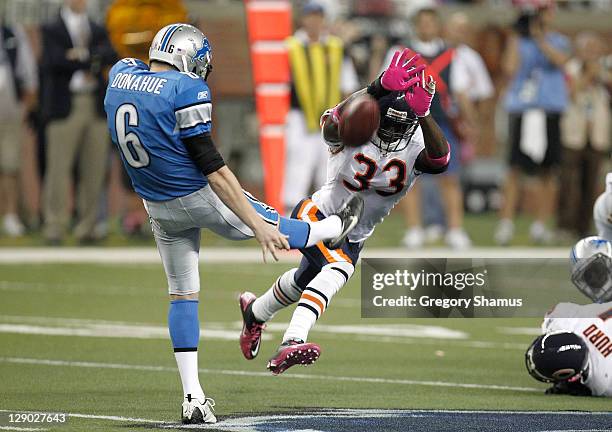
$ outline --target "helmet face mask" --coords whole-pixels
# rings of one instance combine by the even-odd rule
[[[212,69],[212,50],[209,42],[205,35],[198,29],[188,24],[172,24],[163,28],[157,33],[152,42],[149,53],[149,59],[165,63],[175,67],[182,72],[193,73],[206,80]]]
[[[375,134],[370,141],[382,151],[386,153],[396,152],[404,150],[409,144],[419,125],[417,117],[407,104],[403,93],[399,92],[393,92],[379,99],[380,123]]]
[[[380,126],[372,142],[383,151],[388,152],[397,152],[405,149],[410,141],[418,125],[418,121],[415,120],[410,122],[389,124],[384,126]]]
[[[571,381],[581,378],[587,378],[589,366],[588,355],[588,349],[584,341],[577,334],[566,332],[559,332],[545,335],[538,337],[531,345],[525,353],[525,366],[531,376],[535,379],[542,382],[551,383],[565,381]]]
[[[575,286],[584,294],[592,300],[599,303],[606,302],[612,300],[612,245],[606,240],[596,237],[588,237],[579,241],[572,250],[571,257],[571,279]]]

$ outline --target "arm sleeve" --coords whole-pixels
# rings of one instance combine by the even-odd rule
[[[177,125],[181,139],[183,139],[205,134],[210,133],[212,128],[212,106],[210,90],[205,82],[200,77],[194,78],[185,74],[178,86],[175,101],[175,113]]]
[[[204,175],[208,175],[225,166],[225,163],[215,146],[209,133],[203,134],[181,139],[182,140],[191,158]]]

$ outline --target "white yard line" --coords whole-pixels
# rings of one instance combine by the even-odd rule
[[[319,417],[352,418],[360,417],[367,418],[388,418],[400,415],[415,417],[423,417],[434,416],[438,414],[483,414],[487,415],[496,414],[511,416],[532,415],[579,416],[602,415],[610,415],[610,412],[583,412],[553,411],[523,411],[453,410],[395,410],[373,409],[331,409],[329,410],[318,410],[309,415],[303,413],[295,414],[257,415],[224,419],[215,424],[207,425],[183,425],[177,422],[110,415],[98,415],[79,413],[66,413],[69,417],[74,418],[104,420],[116,422],[141,423],[153,424],[165,429],[204,429],[211,428],[216,430],[233,431],[256,431],[258,425],[274,422],[293,420],[304,420],[308,418]],[[539,432],[602,432],[606,429],[579,429],[577,430],[544,430]],[[22,428],[0,427],[0,430],[47,430],[36,428]],[[33,413],[36,411],[28,411],[0,409],[0,412],[14,412]]]
[[[168,326],[148,323],[84,319],[62,318],[53,318],[34,316],[24,316],[0,315],[0,333],[69,336],[149,339],[168,339]],[[469,334],[442,326],[408,324],[392,325],[324,325],[316,327],[316,332],[335,335],[384,337],[386,342],[394,342],[402,339],[465,340],[469,339]],[[201,337],[207,339],[236,340],[243,322],[206,322],[201,332]],[[289,323],[269,323],[264,339],[272,339],[270,333],[279,333],[284,332]]]
[[[109,263],[120,264],[162,263],[155,247],[137,247],[131,248],[103,247],[87,248],[68,247],[56,248],[12,247],[10,248],[0,248],[0,263],[7,264],[32,263],[85,263],[104,264]],[[458,251],[446,248],[426,248],[413,251],[400,248],[369,248],[365,247],[362,257],[371,258],[568,258],[568,248],[528,248],[524,247],[512,248],[475,248],[465,251]],[[245,247],[225,248],[203,247],[200,254],[200,261],[210,263],[236,262],[253,263],[262,263],[261,252],[258,248]],[[281,262],[290,263],[297,262],[302,256],[297,252],[290,252],[279,255]]]
[[[468,333],[442,326],[408,324],[370,325],[323,325],[315,327],[314,332],[320,337],[332,337],[337,335],[371,343],[411,344],[440,347],[443,343],[447,348],[464,347],[483,349],[497,349],[524,350],[527,346],[523,343],[471,340]],[[0,333],[90,337],[150,339],[168,339],[168,331],[166,326],[149,323],[57,317],[24,316],[17,315],[0,315]],[[241,322],[207,322],[201,330],[201,339],[235,341],[242,326]],[[279,322],[269,324],[263,336],[263,340],[270,340],[277,334],[284,332],[288,323]]]
[[[46,428],[39,428],[27,427],[7,426],[0,426],[0,430],[15,431],[44,431],[49,430]]]
[[[130,422],[164,424],[171,424],[173,423],[161,420],[155,420],[139,418],[128,417],[107,415],[99,415],[76,413],[66,413],[70,417],[77,418],[92,419],[96,419],[114,421],[123,421]],[[0,409],[0,412],[9,413],[17,412],[22,413],[37,413],[54,414],[54,412],[33,411],[23,410],[16,410]],[[42,429],[22,429],[25,430],[44,430]],[[55,424],[55,426],[59,426],[59,424]]]
[[[455,388],[496,390],[520,392],[542,392],[540,388],[511,386],[488,384],[457,383],[441,381],[398,379],[324,375],[292,373],[278,377],[273,377],[269,372],[259,372],[236,370],[203,368],[199,370],[204,373],[234,376],[263,377],[270,379],[302,379],[311,380],[315,379],[329,381],[365,383],[372,384],[409,385],[421,386]],[[15,357],[0,357],[0,362],[4,363],[38,365],[50,366],[117,369],[164,372],[171,372],[176,373],[176,368],[163,366],[143,365],[111,363],[72,361]]]

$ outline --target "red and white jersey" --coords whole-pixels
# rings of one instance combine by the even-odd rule
[[[558,303],[552,311],[547,314],[542,325],[542,330],[544,334],[561,331],[572,332],[583,338],[589,350],[590,368],[588,378],[582,383],[591,389],[593,396],[612,396],[612,302],[600,304],[579,305],[572,303]]]
[[[371,235],[376,225],[382,221],[405,195],[412,186],[416,178],[414,164],[419,154],[425,147],[421,128],[417,127],[406,147],[399,151],[386,153],[370,142],[360,147],[346,147],[334,154],[330,153],[327,165],[327,180],[324,186],[312,195],[312,200],[326,216],[337,211],[351,194],[360,193],[364,200],[364,213],[358,225],[349,233],[348,238],[350,242],[361,242]],[[330,142],[332,149],[334,144]]]

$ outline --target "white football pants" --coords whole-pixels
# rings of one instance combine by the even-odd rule
[[[150,218],[153,232],[168,280],[168,290],[170,294],[183,295],[199,292],[200,286],[198,260],[200,245],[200,228],[206,228],[223,237],[233,240],[243,240],[253,238],[252,230],[242,222],[220,199],[208,185],[201,189],[186,196],[163,202],[143,201]]]

